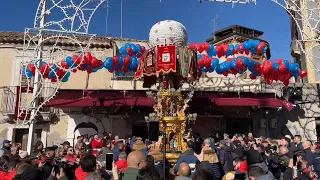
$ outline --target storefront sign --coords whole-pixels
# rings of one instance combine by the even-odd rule
[[[158,46],[157,49],[157,73],[163,72],[162,73],[176,72],[176,46],[174,45],[170,45],[166,46]]]

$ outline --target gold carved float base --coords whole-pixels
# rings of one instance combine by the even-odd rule
[[[169,152],[171,153],[166,153],[166,157],[172,166],[174,166],[176,163],[181,153],[176,152],[178,153],[173,153]]]

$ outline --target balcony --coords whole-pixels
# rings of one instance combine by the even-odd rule
[[[1,100],[1,104],[0,111],[3,117],[3,122],[1,123],[14,123],[17,119],[22,120],[26,119],[30,117],[31,109],[29,108],[28,107],[31,102],[32,98],[32,92],[26,92],[24,88],[21,88],[16,86],[13,86],[9,87],[5,87],[2,89]],[[38,122],[50,122],[56,120],[57,116],[56,117],[57,111],[57,110],[51,107],[45,107],[40,109],[36,118]],[[39,102],[40,101],[44,98],[39,98]],[[46,94],[46,90],[45,89],[44,94]],[[19,99],[18,101],[16,100]]]

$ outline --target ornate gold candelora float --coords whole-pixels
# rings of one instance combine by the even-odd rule
[[[189,89],[188,92],[181,92],[182,83],[191,83],[199,78],[199,74],[197,68],[197,52],[188,48],[188,37],[186,29],[181,23],[171,20],[165,20],[157,23],[150,29],[149,37],[150,49],[145,52],[140,60],[140,64],[135,74],[135,79],[143,79],[144,84],[143,87],[150,88],[155,87],[156,91],[152,92],[152,91],[147,92],[147,96],[151,98],[155,101],[154,112],[145,117],[146,122],[156,121],[159,122],[159,131],[161,131],[165,134],[166,142],[164,147],[167,151],[166,156],[171,163],[175,163],[181,152],[186,149],[186,139],[184,139],[184,135],[187,123],[196,120],[198,114],[186,114],[186,110],[193,96],[194,91]],[[155,144],[161,144],[161,137],[160,141]]]
[[[186,124],[191,121],[195,122],[197,115],[196,113],[186,115],[185,112],[188,106],[188,104],[191,100],[193,96],[194,91],[189,92],[184,95],[179,89],[177,90],[172,88],[170,89],[162,89],[157,93],[147,92],[147,96],[154,99],[156,103],[154,107],[155,112],[150,114],[145,118],[147,122],[154,121],[159,121],[159,130],[165,133],[166,137],[166,142],[165,147],[167,152],[166,156],[171,163],[175,163],[179,157],[180,153],[186,150],[186,140],[184,137],[186,126]]]

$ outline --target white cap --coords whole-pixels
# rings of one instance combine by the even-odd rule
[[[291,139],[291,136],[289,135],[285,135],[286,138]]]

